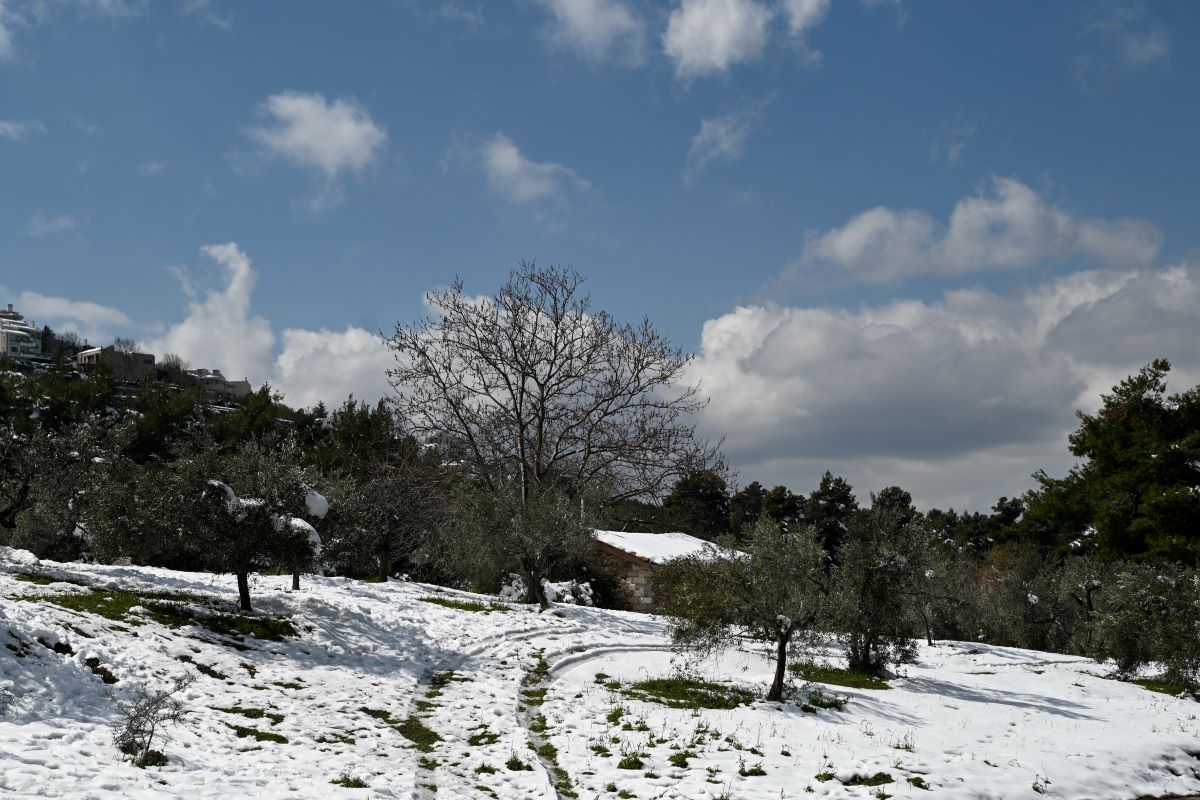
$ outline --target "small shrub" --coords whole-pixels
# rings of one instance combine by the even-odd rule
[[[532,771],[532,767],[529,765],[521,761],[514,753],[506,763],[506,768],[510,771]]]
[[[339,785],[348,788],[369,788],[369,784],[362,779],[349,773],[344,773],[336,779],[330,781],[331,784]]]
[[[168,689],[151,692],[140,686],[134,688],[132,700],[123,701],[111,692],[107,695],[117,706],[121,718],[113,724],[113,741],[118,750],[135,758],[135,763],[142,767],[154,765],[161,760],[165,764],[165,756],[158,752],[151,756],[151,745],[162,727],[168,724],[179,724],[187,711],[177,695],[187,689],[195,679],[193,675],[183,675],[175,679]]]
[[[748,767],[744,763],[739,765],[739,775],[743,777],[760,776],[764,776],[767,774],[761,763]]]

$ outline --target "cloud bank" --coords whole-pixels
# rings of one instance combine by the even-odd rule
[[[935,302],[901,299],[851,309],[758,305],[741,307],[705,323],[694,374],[713,401],[704,414],[704,428],[711,436],[726,436],[727,454],[747,480],[787,481],[795,490],[811,490],[825,468],[843,472],[863,493],[896,482],[913,492],[923,503],[986,508],[1001,494],[1012,495],[1033,485],[1028,477],[1036,468],[1063,469],[1071,463],[1065,437],[1075,426],[1074,409],[1095,407],[1101,393],[1154,358],[1167,357],[1176,367],[1171,383],[1178,391],[1200,383],[1200,265],[1183,264],[1167,268],[1080,271],[1005,297],[982,289],[947,291]]]
[[[1044,262],[1080,256],[1110,264],[1147,266],[1154,261],[1161,246],[1162,234],[1151,223],[1134,219],[1104,219],[1084,217],[1059,208],[1026,184],[1012,178],[994,178],[989,188],[957,202],[947,222],[942,224],[923,210],[877,207],[856,215],[844,225],[823,232],[809,231],[802,255],[789,271],[793,277],[816,268],[828,267],[866,283],[886,283],[921,274],[960,275],[1006,269],[1021,269]]]

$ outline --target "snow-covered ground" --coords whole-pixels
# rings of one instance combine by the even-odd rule
[[[488,798],[802,798],[806,797],[1089,798],[1119,800],[1200,792],[1200,704],[1102,678],[1103,667],[1079,658],[959,643],[928,647],[886,690],[826,689],[849,700],[841,711],[757,702],[726,710],[675,708],[628,696],[629,684],[687,668],[694,675],[763,691],[771,665],[756,652],[736,651],[704,663],[685,663],[669,649],[662,620],[641,615],[567,606],[545,615],[512,603],[475,612],[422,601],[435,596],[492,605],[495,599],[411,583],[370,584],[335,578],[305,578],[301,591],[291,592],[290,577],[259,577],[253,587],[257,613],[289,616],[300,636],[279,642],[225,636],[200,626],[167,627],[133,609],[122,622],[29,598],[90,591],[72,583],[39,584],[15,579],[15,573],[33,571],[134,592],[179,592],[217,597],[232,608],[236,595],[233,578],[146,568],[0,561],[0,686],[9,686],[18,701],[0,720],[0,797],[139,798]],[[140,769],[123,760],[112,744],[110,725],[118,714],[105,689],[125,697],[136,684],[155,689],[186,672],[199,676],[185,691],[186,721],[167,730],[167,766]],[[87,663],[92,658],[118,680],[109,688]],[[878,786],[847,784],[884,772],[892,781]],[[347,788],[330,781],[354,777],[370,788]]]

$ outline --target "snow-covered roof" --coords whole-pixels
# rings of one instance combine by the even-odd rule
[[[700,553],[708,552],[714,557],[724,552],[713,543],[682,532],[655,533],[595,530],[595,538],[600,542],[654,564],[662,564],[673,559]]]

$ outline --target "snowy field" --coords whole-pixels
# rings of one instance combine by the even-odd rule
[[[801,709],[805,691],[787,706],[755,702],[730,708],[674,708],[633,690],[636,683],[687,669],[694,676],[763,693],[771,666],[755,652],[736,651],[704,664],[686,663],[668,649],[663,621],[643,615],[569,607],[547,614],[491,598],[412,583],[369,584],[334,578],[305,578],[301,591],[291,592],[289,577],[261,577],[252,585],[257,614],[289,617],[299,634],[277,641],[168,620],[148,610],[173,602],[115,594],[180,592],[217,600],[216,608],[235,614],[233,577],[128,567],[16,562],[10,552],[0,564],[0,681],[17,699],[0,721],[0,797],[131,798],[721,798],[1080,798],[1121,800],[1200,793],[1200,704],[1103,678],[1104,668],[1084,659],[954,642],[926,648],[885,690],[825,686],[825,697],[846,697],[844,708]],[[140,769],[120,759],[109,728],[117,714],[106,688],[124,698],[136,684],[158,689],[187,672],[197,676],[182,698],[190,712],[156,747],[169,757],[165,766]],[[108,592],[104,614],[73,610],[50,601],[93,596],[91,586]],[[30,571],[85,584],[18,579]],[[426,602],[430,597],[475,603],[471,610]],[[831,649],[822,658],[836,666],[839,654]]]

